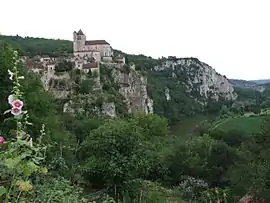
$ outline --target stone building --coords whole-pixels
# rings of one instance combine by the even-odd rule
[[[120,55],[116,56],[114,59],[117,63],[124,64],[125,64],[125,57]]]
[[[73,34],[73,48],[74,56],[84,58],[82,57],[92,58],[92,57],[98,62],[103,61],[101,60],[111,61],[113,56],[113,52],[112,48],[108,42],[104,40],[89,40],[91,41],[86,40],[86,36],[82,31],[82,30],[77,31],[79,32],[74,31]]]

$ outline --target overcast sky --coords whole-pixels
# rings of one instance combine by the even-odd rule
[[[264,0],[0,0],[0,33],[7,35],[15,35],[67,39],[72,40],[72,32],[81,28],[86,35],[88,40],[105,39],[115,48],[128,53],[149,55],[153,57],[169,56],[186,57],[196,57],[212,66],[220,73],[230,78],[253,79],[259,79],[270,78],[270,0]]]

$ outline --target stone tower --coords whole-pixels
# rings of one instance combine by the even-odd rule
[[[84,51],[85,47],[86,37],[84,34],[81,29],[78,32],[74,31],[73,34],[73,51],[74,53],[80,51]]]

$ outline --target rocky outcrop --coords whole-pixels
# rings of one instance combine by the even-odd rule
[[[101,94],[91,95],[79,95],[75,96],[70,100],[64,104],[63,108],[63,112],[67,112],[76,115],[83,115],[89,117],[87,118],[100,117],[113,118],[117,117],[115,104],[112,102],[108,102],[102,101],[102,103],[100,107],[96,104],[100,103],[98,101],[103,97],[102,92]]]
[[[113,118],[117,116],[116,113],[116,108],[114,103],[112,102],[108,103],[104,102],[102,105],[102,114],[107,116],[111,118]]]
[[[124,68],[114,68],[112,71],[112,75],[116,83],[120,85],[119,92],[124,96],[129,112],[136,113],[140,112],[147,113],[153,113],[153,102],[148,95],[147,90],[147,77],[136,71],[132,68],[122,69]]]
[[[166,99],[168,102],[171,98],[169,88],[166,87],[165,89],[165,93]]]
[[[254,198],[254,197],[250,195],[246,195],[242,197],[239,201],[239,203],[261,203],[266,202],[262,199]]]
[[[237,96],[232,85],[226,77],[219,74],[211,67],[205,63],[202,62],[195,58],[170,58],[161,64],[161,65],[154,67],[153,71],[165,71],[169,72],[172,78],[179,81],[179,83],[183,84],[187,93],[192,97],[196,99],[199,103],[206,104],[210,100],[214,101],[225,100],[236,100]]]

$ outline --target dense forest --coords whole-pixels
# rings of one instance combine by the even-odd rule
[[[33,56],[37,54],[54,55],[61,55],[69,52],[69,42],[58,40],[49,40],[34,38],[7,37],[1,36],[0,40],[6,41],[0,43],[0,111],[3,112],[0,117],[0,202],[89,202],[93,201],[126,203],[137,202],[147,203],[198,202],[238,202],[244,195],[260,201],[270,202],[269,171],[270,159],[268,155],[270,140],[270,122],[265,114],[258,131],[253,133],[245,130],[246,126],[242,129],[220,130],[216,121],[222,121],[230,119],[246,119],[246,115],[252,112],[252,116],[247,118],[259,118],[264,109],[269,108],[269,104],[267,91],[262,94],[255,91],[238,89],[239,98],[233,105],[222,104],[216,113],[217,117],[214,122],[206,121],[198,127],[199,135],[187,136],[180,133],[171,133],[169,124],[170,118],[179,119],[180,114],[170,115],[179,111],[178,104],[172,105],[168,110],[158,102],[155,111],[159,114],[145,115],[125,115],[120,118],[112,119],[93,118],[86,115],[75,115],[63,112],[59,106],[59,102],[48,92],[44,91],[39,76],[27,71],[18,59],[18,55],[23,53]],[[144,74],[150,74],[146,71],[155,65],[158,60],[143,56],[128,55],[127,60],[138,65]],[[149,89],[152,94],[157,94],[158,88],[163,82],[169,85],[165,75],[163,81],[154,80],[155,76],[148,75],[150,83]],[[193,107],[192,100],[184,101]],[[186,96],[179,93],[182,99]]]
[[[8,36],[0,35],[0,41],[3,41],[10,44],[16,49],[18,50],[20,54],[25,55],[32,56],[41,55],[45,55],[53,57],[58,56],[65,56],[71,53],[72,53],[72,42],[67,40],[53,40],[41,38],[26,37],[24,38],[20,36]]]

